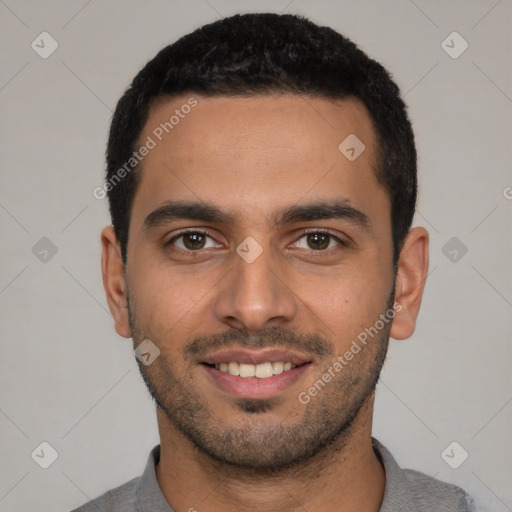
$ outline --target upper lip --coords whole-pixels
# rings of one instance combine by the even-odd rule
[[[249,349],[231,349],[214,352],[203,358],[200,362],[208,364],[216,364],[234,362],[257,365],[268,362],[289,362],[298,366],[312,361],[312,359],[306,356],[290,350],[268,349],[251,350]]]

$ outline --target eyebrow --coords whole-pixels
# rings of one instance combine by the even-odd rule
[[[371,223],[369,218],[366,214],[352,206],[348,200],[340,200],[332,202],[319,201],[301,205],[293,205],[274,212],[269,218],[272,227],[277,227],[296,222],[304,222],[327,219],[341,219],[362,228],[368,232],[371,228]],[[226,211],[213,204],[201,202],[168,201],[150,213],[144,220],[143,227],[148,230],[175,220],[190,220],[231,225],[235,224],[236,215]]]
[[[277,212],[273,215],[273,226],[279,226],[296,222],[303,222],[327,219],[337,219],[344,220],[370,231],[371,223],[369,218],[366,214],[352,206],[348,200],[339,200],[331,202],[322,201],[302,205],[294,205],[281,211]]]
[[[145,219],[143,225],[147,230],[178,219],[187,219],[214,223],[229,224],[233,224],[235,219],[233,215],[212,204],[201,202],[176,202],[168,201],[150,213]]]

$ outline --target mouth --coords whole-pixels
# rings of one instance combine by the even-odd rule
[[[250,378],[254,377],[264,379],[281,374],[297,367],[298,366],[289,362],[267,362],[256,365],[254,364],[250,364],[240,363],[236,361],[231,361],[228,363],[219,363],[208,365],[223,373],[228,373],[234,376],[238,376],[242,378]]]
[[[232,350],[215,353],[205,359],[200,364],[214,384],[224,392],[232,396],[256,399],[270,398],[277,395],[298,381],[313,364],[312,360],[302,355],[288,351],[274,350],[257,351],[241,350]]]

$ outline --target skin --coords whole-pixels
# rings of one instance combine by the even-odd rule
[[[310,510],[379,511],[385,487],[385,473],[371,446],[374,387],[390,338],[405,339],[413,334],[428,268],[428,234],[422,227],[411,228],[401,252],[396,276],[393,271],[390,200],[374,176],[375,137],[368,111],[354,98],[336,101],[285,94],[243,98],[194,96],[199,104],[143,159],[140,183],[131,212],[126,268],[112,226],[102,230],[102,272],[108,302],[119,335],[134,339],[134,347],[147,337],[160,348],[160,355],[150,366],[139,365],[157,403],[157,418],[161,441],[161,457],[157,469],[158,482],[167,501],[176,511],[281,511]],[[299,379],[274,398],[256,403],[229,396],[213,384],[204,369],[187,351],[192,347],[228,347],[228,340],[236,345],[290,348],[295,346],[313,361]],[[297,395],[309,389],[360,334],[388,309],[393,289],[400,308],[391,322],[308,404],[300,404]],[[276,226],[270,222],[270,213],[295,205],[341,200],[368,216],[368,229],[346,218],[297,221]],[[208,202],[234,215],[231,223],[178,219],[144,228],[145,217],[168,201]],[[187,101],[190,95],[160,99],[154,104],[140,139],[141,143]],[[189,227],[208,232],[207,247],[186,253],[185,239],[173,239]],[[349,134],[355,134],[367,147],[352,163],[337,148]],[[250,264],[240,257],[235,248],[249,235],[263,248],[261,254]],[[347,245],[328,238],[328,247],[319,249],[303,231],[328,231]],[[305,341],[317,340],[318,355]],[[202,446],[193,440],[201,433],[206,434]],[[314,453],[305,453],[306,446],[314,446]],[[321,437],[325,446],[313,445]]]

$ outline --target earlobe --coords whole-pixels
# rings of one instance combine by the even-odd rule
[[[129,325],[129,320],[126,285],[124,271],[124,264],[122,258],[120,246],[112,226],[108,226],[103,229],[101,236],[102,250],[102,258],[101,262],[103,283],[109,308],[114,318],[116,332],[121,336],[127,338],[131,338],[131,333]]]
[[[428,254],[429,240],[428,232],[422,227],[417,227],[410,230],[407,236],[400,254],[395,285],[395,305],[396,313],[391,330],[390,336],[396,339],[405,339],[410,337],[414,331],[428,272],[429,258]]]

